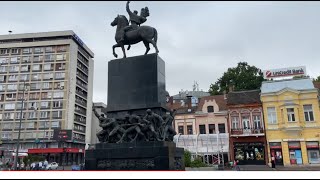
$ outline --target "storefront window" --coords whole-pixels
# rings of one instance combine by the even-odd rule
[[[318,164],[320,163],[319,150],[319,142],[315,141],[311,142],[306,142],[307,149],[308,159],[309,163],[312,164]]]
[[[300,142],[288,142],[289,150],[290,165],[291,164],[302,164],[302,156]]]

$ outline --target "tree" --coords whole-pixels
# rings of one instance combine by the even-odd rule
[[[320,82],[320,76],[317,77],[317,78],[312,81],[319,82]]]
[[[231,68],[227,68],[229,69],[225,72],[224,72],[223,76],[218,79],[215,83],[210,85],[209,94],[214,95],[223,94],[224,90],[227,94],[229,91],[229,87],[233,87],[234,92],[235,91],[260,89],[261,85],[264,80],[262,70],[254,66],[250,66],[247,62],[239,62],[237,66],[238,67]]]

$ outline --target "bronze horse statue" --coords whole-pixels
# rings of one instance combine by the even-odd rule
[[[126,54],[124,46],[129,45],[128,49],[129,51],[131,44],[136,44],[142,41],[144,44],[146,48],[146,50],[145,54],[146,54],[150,51],[149,43],[151,43],[154,47],[156,49],[156,53],[160,53],[157,47],[157,42],[158,34],[156,29],[152,27],[148,26],[140,26],[136,28],[138,29],[133,29],[126,32],[125,31],[125,36],[124,40],[120,42],[121,37],[120,34],[124,29],[126,27],[130,24],[127,18],[123,15],[118,15],[111,24],[111,26],[117,26],[115,37],[117,44],[113,45],[113,55],[117,58],[118,55],[114,52],[116,47],[121,47],[123,52],[124,58],[126,58]]]

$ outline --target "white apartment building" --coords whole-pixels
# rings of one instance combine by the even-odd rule
[[[56,31],[50,32],[0,35],[0,146],[11,150],[15,150],[18,136],[19,122],[22,110],[21,146],[19,152],[27,152],[33,154],[41,154],[46,156],[50,160],[54,160],[58,163],[62,161],[60,154],[62,150],[62,144],[53,140],[53,129],[58,128],[68,130],[72,130],[72,140],[66,142],[63,146],[67,148],[67,161],[74,162],[82,160],[86,144],[90,143],[91,137],[92,98],[93,86],[93,73],[94,65],[93,60],[94,54],[73,31]],[[28,85],[24,97],[24,103],[22,104],[23,93],[22,92],[24,82]]]

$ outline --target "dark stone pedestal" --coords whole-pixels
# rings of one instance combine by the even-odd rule
[[[165,62],[156,54],[145,55],[113,60],[108,62],[108,99],[107,108],[103,111],[110,117],[117,117],[122,116],[129,111],[135,114],[145,114],[145,109],[150,109],[155,112],[161,114],[166,108],[166,99],[165,76]]]
[[[96,149],[86,151],[85,170],[184,170],[184,157],[183,159],[184,152],[183,148],[176,148],[175,142],[140,142],[138,143],[123,143],[119,144],[103,143],[96,144]]]

